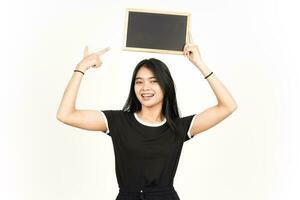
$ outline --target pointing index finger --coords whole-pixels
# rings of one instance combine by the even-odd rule
[[[107,48],[101,50],[95,53],[98,55],[102,55],[108,51],[109,50],[111,49],[109,47],[105,47]]]

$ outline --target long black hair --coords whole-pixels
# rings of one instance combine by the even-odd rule
[[[175,85],[169,70],[165,63],[159,60],[154,58],[146,59],[139,62],[136,66],[133,72],[131,83],[130,90],[127,100],[122,110],[128,112],[133,113],[141,110],[141,104],[136,96],[134,88],[136,75],[139,69],[143,66],[152,71],[160,86],[163,92],[163,97],[164,95],[163,101],[162,112],[166,118],[167,122],[172,130],[176,132],[175,120],[179,118],[179,114],[176,96]]]

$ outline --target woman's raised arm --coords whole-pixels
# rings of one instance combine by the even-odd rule
[[[218,103],[215,105],[206,109],[200,113],[197,114],[194,119],[193,124],[191,128],[191,135],[195,136],[194,135],[204,131],[214,126],[223,120],[227,117],[234,111],[237,109],[237,104],[233,97],[222,82],[218,78],[204,63],[201,57],[200,52],[197,45],[194,44],[191,37],[191,33],[189,32],[187,43],[184,48],[184,55],[200,70],[203,75],[207,79],[209,84],[215,95]]]
[[[74,72],[64,92],[60,105],[58,109],[56,118],[60,121],[66,124],[80,128],[89,130],[93,130],[106,131],[106,127],[104,122],[104,118],[101,115],[99,111],[87,110],[76,110],[76,100],[81,81],[84,74],[90,67],[99,68],[102,64],[102,60],[101,62],[100,57],[110,49],[106,48],[97,52],[89,54],[86,46],[84,52],[84,56],[82,60],[77,64],[76,69],[82,72]]]

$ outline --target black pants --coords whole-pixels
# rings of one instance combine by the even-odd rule
[[[119,188],[119,193],[117,197],[116,196],[116,200],[180,200],[180,199],[176,191],[173,186],[168,186],[170,187],[161,187],[149,188],[145,188],[139,191],[133,191],[123,188]]]

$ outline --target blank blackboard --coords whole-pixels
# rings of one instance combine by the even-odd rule
[[[124,50],[138,51],[155,52],[160,53],[183,54],[183,49],[186,42],[189,24],[189,18],[190,14],[186,13],[159,11],[148,10],[134,9],[127,9],[126,12],[124,44]]]

